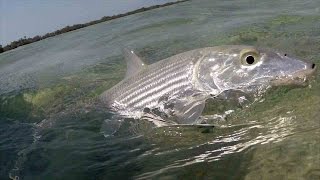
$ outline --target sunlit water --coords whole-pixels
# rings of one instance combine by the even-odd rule
[[[152,128],[150,124],[136,120],[125,120],[120,127],[118,122],[123,120],[114,117],[95,102],[95,98],[105,90],[113,86],[123,78],[125,69],[121,48],[126,47],[133,48],[142,58],[151,63],[181,52],[201,47],[229,44],[248,44],[278,49],[303,59],[308,59],[320,66],[320,1],[289,1],[285,0],[271,1],[203,1],[187,2],[134,15],[99,24],[18,48],[0,55],[0,179],[16,178],[29,179],[148,179],[152,178],[173,179],[195,179],[320,179],[320,92],[319,71],[309,87],[301,88],[284,88],[272,89],[263,97],[252,104],[236,105],[231,102],[212,102],[206,107],[205,118],[217,126],[213,128],[188,127]],[[231,111],[235,111],[226,116],[222,113]]]

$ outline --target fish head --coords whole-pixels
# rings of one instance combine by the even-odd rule
[[[316,64],[299,59],[280,52],[267,49],[256,48],[251,46],[231,46],[221,50],[221,49],[217,52],[211,53],[205,61],[203,61],[202,69],[204,74],[200,75],[200,80],[202,78],[202,83],[206,83],[205,86],[215,90],[215,94],[217,89],[221,92],[228,90],[235,90],[247,93],[252,93],[259,94],[264,92],[269,88],[273,86],[288,85],[306,85],[308,80],[310,79],[316,70]],[[214,59],[215,61],[210,63],[210,59]],[[206,78],[207,82],[204,81]]]

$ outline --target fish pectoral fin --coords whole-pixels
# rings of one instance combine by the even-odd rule
[[[140,71],[147,66],[134,52],[133,50],[130,50],[126,48],[123,49],[123,54],[124,54],[127,65],[127,69],[125,77],[126,78],[133,76],[135,74]]]
[[[174,109],[173,115],[175,116],[176,120],[179,124],[191,124],[200,123],[196,121],[198,120],[198,119],[201,115],[205,106],[205,100],[200,100],[196,101],[190,101],[192,102],[183,101],[177,102],[174,106],[173,111]]]

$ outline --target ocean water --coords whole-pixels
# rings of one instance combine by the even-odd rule
[[[181,52],[201,47],[231,44],[243,44],[267,47],[280,50],[303,59],[313,61],[318,67],[320,63],[320,1],[313,0],[299,1],[278,0],[266,1],[243,0],[233,1],[196,0],[148,11],[88,27],[21,47],[0,55],[0,179],[170,179],[320,179],[320,72],[316,72],[316,79],[310,82],[309,87],[299,88],[284,87],[269,90],[259,101],[241,106],[236,106],[228,102],[210,102],[203,116],[217,126],[213,128],[187,127],[174,127],[152,128],[150,124],[137,120],[125,120],[114,118],[112,114],[96,103],[97,96],[120,81],[125,73],[125,64],[121,51],[124,46],[133,49],[147,62],[152,63]],[[216,119],[215,114],[225,115],[228,110],[234,110],[223,119]]]

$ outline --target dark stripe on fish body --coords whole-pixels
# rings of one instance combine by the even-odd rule
[[[139,94],[140,95],[144,93],[148,93],[156,91],[156,87],[157,88],[160,86],[166,86],[166,84],[170,82],[172,79],[174,80],[182,76],[185,76],[186,74],[187,73],[182,70],[179,70],[179,71],[163,74],[162,73],[162,78],[158,79],[156,79],[152,82],[146,83],[143,84],[147,84],[142,88],[138,90],[140,91],[135,91],[136,93],[134,98],[130,95],[126,98],[122,100],[124,104],[126,100],[128,102],[129,102],[133,99]],[[131,98],[128,98],[128,97],[130,97],[131,96]]]
[[[175,72],[182,68],[186,64],[179,62],[175,62],[171,64],[169,64],[166,66],[159,67],[155,69],[153,68],[149,74],[145,72],[141,72],[143,73],[137,75],[137,77],[132,78],[132,81],[130,77],[130,79],[132,83],[127,86],[122,88],[129,89],[120,95],[118,99],[130,98],[130,96],[131,96],[136,93],[141,93],[139,92],[144,91],[142,89],[149,85],[156,80],[166,75],[167,74]]]
[[[192,88],[191,81],[190,81],[192,74],[191,64],[191,60],[181,58],[179,59],[175,59],[175,61],[165,61],[154,64],[149,66],[147,70],[145,70],[130,78],[124,80],[119,86],[115,87],[107,94],[104,95],[110,97],[103,97],[111,102],[115,101],[128,107],[137,108],[141,108],[149,105],[153,103],[158,102],[159,98],[166,94],[173,94],[188,88]]]
[[[155,80],[154,79],[155,83],[149,82],[150,81],[144,82],[140,82],[145,86],[137,91],[133,92],[129,99],[119,99],[119,102],[123,104],[127,104],[130,108],[131,107],[139,108],[144,106],[152,101],[158,101],[159,98],[165,94],[172,94],[172,90],[169,90],[176,84],[180,84],[185,85],[189,83],[188,76],[187,77],[186,67],[178,67],[181,69],[176,69],[176,72],[172,71],[166,72],[161,74],[162,78]],[[139,107],[135,107],[135,105],[140,103]],[[142,104],[140,102],[142,101],[146,101],[146,102]]]
[[[165,86],[159,89],[150,89],[150,90],[146,92],[142,92],[139,96],[141,96],[137,99],[136,99],[133,101],[128,102],[128,106],[134,106],[135,108],[142,107],[152,102],[152,101],[156,101],[164,95],[169,94],[173,94],[176,88],[181,89],[183,89],[188,86],[189,83],[187,78],[183,77],[184,78],[176,78],[178,79],[169,83],[165,84]],[[179,85],[176,87],[177,83]],[[145,102],[143,103],[141,104],[141,102]],[[137,105],[138,104],[139,104],[141,105]]]

